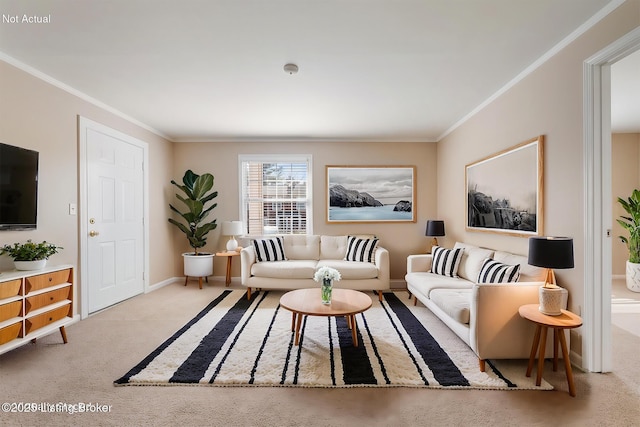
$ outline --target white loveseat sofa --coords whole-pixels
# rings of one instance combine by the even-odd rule
[[[463,248],[462,257],[457,271],[459,277],[449,277],[430,272],[433,259],[432,254],[410,255],[407,260],[407,273],[405,277],[408,290],[414,297],[414,305],[418,300],[427,307],[438,317],[476,353],[479,359],[480,370],[485,371],[485,359],[518,359],[529,358],[536,326],[520,317],[518,310],[521,305],[539,303],[538,293],[540,286],[544,284],[546,269],[528,265],[527,257],[510,253],[482,248],[458,242],[453,248]],[[520,277],[516,283],[476,283],[485,258],[490,258],[507,265],[520,265]],[[546,357],[552,357],[553,353],[552,336],[549,336],[546,348]],[[567,297],[565,290],[562,307],[566,308]]]
[[[316,287],[321,285],[312,279],[317,268],[325,266],[332,267],[338,270],[342,276],[341,280],[334,283],[334,287],[361,290],[373,290],[378,291],[379,298],[382,299],[382,292],[390,288],[389,252],[384,248],[377,245],[371,262],[349,261],[345,260],[348,236],[310,235],[286,235],[282,237],[284,253],[286,260],[268,261],[259,262],[253,243],[241,250],[241,283],[248,288],[248,297],[252,288],[277,289],[294,289]]]

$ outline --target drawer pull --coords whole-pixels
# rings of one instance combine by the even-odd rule
[[[50,323],[53,319],[52,317],[49,317],[49,318]]]
[[[49,277],[48,281],[51,282],[52,281],[52,277]]]

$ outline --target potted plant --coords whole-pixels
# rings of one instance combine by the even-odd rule
[[[640,190],[635,189],[627,200],[618,197],[618,201],[629,216],[621,216],[617,221],[621,226],[629,232],[629,237],[619,236],[622,242],[626,244],[629,252],[629,258],[626,263],[626,284],[629,290],[636,292],[640,292]]]
[[[45,267],[47,259],[52,255],[58,253],[58,250],[63,248],[51,243],[44,241],[40,243],[35,243],[28,239],[25,243],[15,243],[12,245],[6,244],[0,248],[0,255],[7,254],[14,259],[14,265],[17,270],[38,270]]]
[[[181,186],[172,179],[171,183],[181,190],[185,196],[179,194],[175,196],[188,208],[182,212],[170,204],[171,210],[177,213],[186,223],[186,224],[169,217],[168,221],[178,227],[186,236],[190,245],[195,251],[183,254],[184,264],[184,273],[187,277],[207,277],[213,274],[213,254],[205,252],[198,252],[198,250],[206,245],[207,234],[217,227],[216,218],[209,222],[204,221],[218,203],[214,203],[205,209],[205,205],[218,195],[217,191],[212,192],[214,181],[213,175],[208,173],[201,175],[196,174],[188,169],[184,175]]]

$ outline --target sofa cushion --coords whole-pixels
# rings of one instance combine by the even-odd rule
[[[286,235],[284,238],[284,246],[287,259],[296,260],[318,260],[320,253],[320,236],[316,235]]]
[[[256,263],[252,265],[251,274],[254,276],[269,278],[294,279],[312,279],[316,269],[317,261],[313,260],[290,260],[286,261],[280,261]]]
[[[406,274],[405,279],[411,286],[419,289],[421,293],[430,299],[430,292],[435,289],[470,289],[473,287],[474,283],[458,277],[456,278],[440,275],[428,272],[414,272]]]
[[[431,268],[431,273],[452,277],[458,277],[458,269],[463,252],[463,248],[451,249],[446,249],[439,246],[434,246],[432,249],[433,258]]]
[[[374,264],[369,262],[363,262],[339,260],[331,260],[327,259],[318,261],[317,266],[319,268],[325,266],[334,268],[340,272],[342,279],[373,279],[378,277],[378,270]]]
[[[344,258],[346,252],[347,244],[347,235],[337,236],[330,236],[322,235],[320,238],[320,259],[327,259],[340,260]]]
[[[502,251],[496,251],[493,257],[496,261],[511,265],[520,264],[520,275],[519,282],[536,282],[545,281],[547,272],[545,268],[536,267],[528,264],[528,260],[526,256],[518,255]]]
[[[430,298],[432,302],[453,319],[462,324],[469,324],[470,320],[470,304],[472,296],[472,289],[460,289],[456,290],[452,289],[433,289],[430,294]]]
[[[513,265],[509,265],[487,258],[484,262],[478,277],[477,280],[478,283],[511,283],[518,282],[520,265],[519,264]]]
[[[346,261],[373,262],[376,248],[378,243],[378,239],[363,239],[353,236],[349,236],[347,242],[347,249],[343,259]]]
[[[482,267],[484,260],[493,256],[494,252],[493,250],[481,248],[479,247],[459,242],[455,242],[454,249],[459,248],[463,248],[464,252],[462,256],[458,270],[458,275],[463,278],[472,281],[476,281]]]
[[[253,243],[256,255],[257,262],[281,261],[286,259],[282,237],[270,237],[272,238],[255,239]]]

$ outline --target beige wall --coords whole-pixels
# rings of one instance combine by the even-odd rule
[[[628,237],[628,232],[619,225],[615,219],[627,214],[617,201],[618,197],[626,199],[630,196],[633,190],[640,188],[640,134],[636,133],[629,134],[613,134],[612,137],[612,212],[613,220],[612,235],[615,237],[612,245],[612,275],[625,275],[625,263],[628,258],[628,251],[625,244],[617,237],[623,235]]]
[[[174,168],[174,179],[180,180],[185,170],[190,169],[199,174],[210,172],[215,176],[214,187],[219,193],[217,200],[218,206],[213,212],[220,225],[222,221],[239,219],[238,154],[312,154],[313,160],[313,233],[321,234],[375,233],[380,239],[380,244],[390,251],[391,279],[403,280],[406,270],[406,255],[425,251],[427,239],[424,235],[427,219],[436,218],[436,143],[426,143],[301,142],[293,143],[235,143],[177,143]],[[327,224],[325,216],[325,165],[415,165],[417,170],[417,223],[405,223]],[[211,233],[206,249],[211,250],[222,250],[227,237],[219,238],[220,226]],[[219,275],[224,273],[224,260],[215,260],[214,274]],[[234,260],[233,275],[239,275],[238,262]],[[183,250],[189,249],[183,242]]]
[[[153,284],[182,273],[173,266],[174,250],[173,236],[167,221],[167,200],[164,189],[171,176],[172,168],[172,143],[150,132],[28,74],[0,60],[0,142],[36,150],[40,152],[38,223],[37,231],[0,231],[0,244],[24,241],[28,239],[51,241],[65,248],[62,252],[52,257],[50,261],[57,264],[67,263],[79,266],[79,216],[68,215],[68,203],[76,203],[80,210],[78,171],[78,115],[83,116],[149,143],[149,194],[151,230],[150,237],[150,262],[149,283]],[[1,260],[0,270],[12,262],[5,256]]]
[[[569,308],[580,313],[584,297],[583,277],[584,233],[583,209],[584,205],[583,134],[583,62],[594,54],[640,25],[640,0],[629,0],[584,34],[441,141],[438,145],[438,215],[448,223],[448,243],[460,240],[474,244],[526,254],[528,245],[527,238],[510,237],[494,234],[465,231],[464,166],[469,163],[541,134],[546,137],[544,162],[544,234],[569,236],[574,238],[575,269],[556,271],[560,284],[569,290]],[[579,339],[571,347],[580,354]]]

